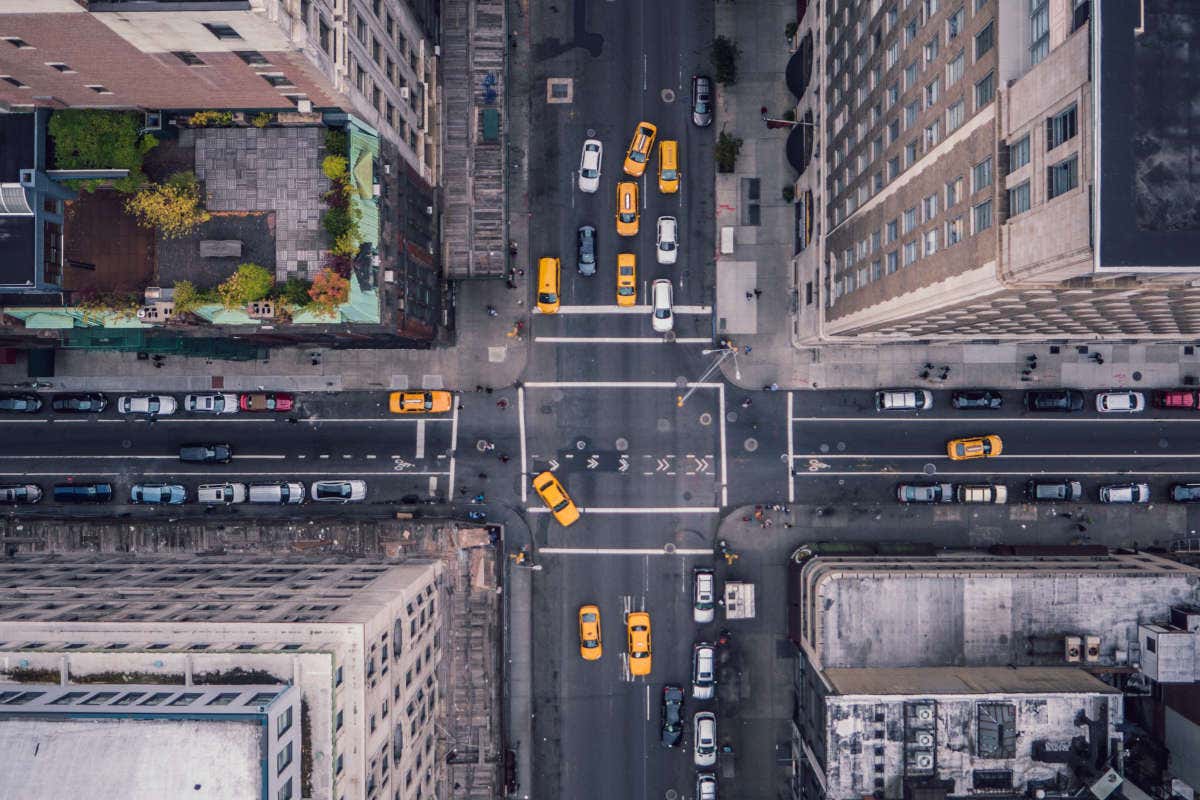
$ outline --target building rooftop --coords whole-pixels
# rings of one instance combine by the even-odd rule
[[[5,764],[4,780],[0,782],[0,800],[59,797],[106,797],[127,800],[161,800],[165,798],[254,798],[262,796],[262,728],[258,723],[229,721],[103,719],[89,720],[0,719],[0,763]],[[87,753],[86,769],[80,760],[80,753]]]
[[[1004,693],[1012,694],[1103,693],[1120,694],[1117,690],[1086,671],[1075,667],[995,667],[866,668],[862,669],[833,668],[825,671],[824,676],[835,692],[841,695],[959,695]]]
[[[1099,199],[1096,249],[1099,268],[1200,266],[1200,170],[1195,169],[1196,152],[1200,150],[1200,106],[1195,103],[1200,87],[1200,4],[1175,0],[1098,0],[1093,6],[1099,35],[1096,76],[1098,104],[1097,146]]]
[[[0,286],[31,286],[35,278],[35,234],[36,218],[32,216],[1,216],[0,221]],[[0,144],[0,152],[4,148]]]
[[[30,113],[0,114],[0,183],[19,183],[21,169],[30,169],[35,167],[35,148],[36,134],[35,115]]]

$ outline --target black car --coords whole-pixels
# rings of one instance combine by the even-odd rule
[[[111,484],[107,483],[73,484],[57,484],[54,488],[54,501],[62,503],[97,503],[110,501],[113,496],[113,489]]]
[[[692,78],[692,115],[693,123],[701,128],[711,125],[713,117],[712,110],[712,82],[707,76],[697,75]]]
[[[229,444],[188,444],[180,447],[179,456],[181,462],[204,463],[228,463],[232,457],[232,450]]]
[[[1002,407],[1003,400],[999,392],[991,390],[965,390],[953,392],[951,400],[951,404],[953,408],[961,410],[976,409],[998,409]]]
[[[1033,501],[1054,501],[1073,502],[1081,500],[1083,495],[1081,482],[1069,479],[1045,481],[1028,481],[1026,488],[1028,498]]]
[[[1170,495],[1172,501],[1184,503],[1189,503],[1200,502],[1200,484],[1175,484],[1171,486]]]
[[[63,394],[54,396],[51,403],[53,411],[61,413],[102,413],[107,406],[107,400],[103,394],[95,393],[82,393],[80,394]]]
[[[596,230],[593,226],[585,225],[579,228],[577,232],[577,257],[579,274],[586,276],[593,276],[596,272],[596,248],[595,244]]]
[[[667,684],[663,690],[661,742],[665,747],[677,747],[681,741],[683,732],[683,708],[684,690],[679,686]]]
[[[1071,389],[1054,389],[1050,390],[1037,390],[1027,391],[1024,396],[1024,405],[1027,410],[1033,412],[1055,412],[1068,413],[1082,410],[1084,406],[1084,396],[1082,392]]]
[[[24,393],[11,393],[0,395],[0,412],[13,413],[38,413],[42,408],[43,402],[37,395]]]

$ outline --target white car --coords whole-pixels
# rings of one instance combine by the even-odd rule
[[[580,191],[587,193],[594,193],[598,191],[601,173],[601,166],[603,150],[601,142],[595,139],[589,139],[584,142],[580,163],[578,183]]]
[[[656,252],[657,263],[666,265],[675,264],[677,260],[678,248],[678,235],[676,218],[672,216],[663,216],[658,218],[657,225]]]
[[[705,642],[695,643],[693,650],[693,663],[692,694],[693,698],[698,700],[711,699],[715,693],[715,667],[716,649],[713,644]]]
[[[366,493],[366,483],[362,480],[324,480],[311,483],[310,497],[313,501],[346,503],[364,500]]]
[[[667,279],[656,279],[652,285],[652,328],[655,332],[662,333],[670,332],[673,328],[673,313],[672,309],[673,287],[671,281]]]
[[[693,725],[694,735],[694,764],[701,767],[712,766],[716,761],[716,722],[715,715],[711,712],[699,712],[694,715]]]
[[[117,407],[120,414],[140,414],[154,416],[163,416],[175,414],[177,407],[177,402],[173,397],[164,395],[139,395],[135,396],[119,396]]]
[[[1145,397],[1143,393],[1131,391],[1115,391],[1098,394],[1096,398],[1096,409],[1102,413],[1139,413],[1145,409]]]
[[[189,394],[184,397],[184,407],[187,412],[222,414],[231,414],[239,412],[238,398],[236,394],[230,393],[212,393],[208,394]]]
[[[712,622],[715,616],[715,577],[712,569],[698,568],[693,570],[694,580],[694,602],[693,617],[695,622],[701,624]]]
[[[1146,483],[1133,483],[1102,486],[1099,491],[1099,499],[1101,503],[1127,504],[1132,503],[1148,503],[1150,499],[1150,486]]]
[[[697,777],[695,796],[697,800],[717,800],[717,777],[712,773],[700,773]]]
[[[246,502],[247,494],[247,486],[241,483],[202,484],[198,489],[197,498],[198,503],[213,504],[229,504]]]

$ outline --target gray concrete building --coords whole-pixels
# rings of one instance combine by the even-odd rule
[[[296,696],[294,761],[305,766],[292,785],[295,797],[423,800],[436,795],[437,768],[435,720],[442,709],[438,670],[442,659],[444,598],[441,561],[394,564],[299,563],[261,558],[185,558],[136,559],[91,556],[85,559],[30,557],[0,563],[0,694],[19,684],[32,693],[65,690],[73,702],[120,711],[139,707],[138,691],[197,693],[219,686],[252,683],[281,697]],[[196,698],[171,706],[202,740],[219,749],[223,740],[233,753],[230,775],[257,775],[244,759],[261,757],[282,776],[284,757],[272,755],[273,740],[251,753],[240,729],[221,730],[187,714],[204,706]],[[142,736],[138,752],[146,759],[168,758],[171,740]],[[13,727],[26,722],[0,712],[0,748]],[[129,790],[107,795],[136,797],[137,772],[129,774]],[[43,718],[39,723],[38,735],[54,735]],[[232,697],[222,705],[242,707]]]
[[[1154,0],[1133,4],[1107,0],[1032,0],[1026,3],[991,0],[822,0],[806,9],[797,34],[798,54],[811,47],[814,81],[794,86],[797,119],[814,119],[812,153],[797,182],[797,247],[792,269],[800,306],[793,333],[798,345],[841,339],[1179,338],[1200,331],[1200,290],[1193,286],[1199,264],[1200,221],[1194,213],[1197,185],[1185,165],[1196,142],[1186,123],[1194,97],[1166,77],[1194,72],[1186,53],[1200,44],[1200,9]]]

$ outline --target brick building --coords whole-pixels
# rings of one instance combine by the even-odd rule
[[[1134,4],[1080,0],[824,0],[805,9],[797,36],[800,59],[808,46],[816,79],[796,87],[798,119],[816,119],[813,163],[805,164],[796,186],[799,201],[794,279],[802,301],[794,333],[803,344],[847,336],[895,339],[1101,337],[1127,336],[1177,338],[1200,331],[1200,292],[1190,285],[1199,264],[1200,221],[1194,214],[1196,187],[1187,170],[1169,178],[1196,143],[1185,122],[1192,99],[1185,84],[1168,90],[1160,76],[1194,69],[1178,46],[1200,37],[1200,26],[1170,24],[1166,0]]]

